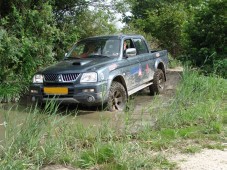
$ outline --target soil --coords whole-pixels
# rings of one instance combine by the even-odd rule
[[[193,154],[177,154],[170,156],[169,160],[173,162],[177,163],[177,169],[180,170],[226,170],[227,168],[227,149],[223,150],[209,149],[205,149],[201,151],[201,152]]]

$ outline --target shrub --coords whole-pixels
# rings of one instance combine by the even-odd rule
[[[56,28],[52,12],[52,7],[47,3],[43,3],[39,6],[35,6],[32,8],[25,8],[30,3],[28,2],[21,6],[18,7],[14,6],[12,8],[12,12],[6,17],[1,19],[0,30],[0,63],[1,67],[0,78],[1,86],[7,87],[7,85],[24,88],[30,81],[33,74],[39,69],[48,65],[54,61],[54,55],[53,51],[54,45],[54,40],[58,38],[58,34],[59,30]],[[20,93],[23,89],[17,90],[16,96]]]
[[[202,3],[197,7],[195,12],[193,21],[187,26],[186,33],[188,34],[189,42],[187,49],[187,52],[189,56],[188,60],[191,60],[194,65],[200,67],[207,73],[213,73],[213,72],[226,78],[226,72],[227,66],[225,57],[227,52],[226,43],[227,40],[226,35],[226,30],[227,30],[224,16],[225,12],[225,1],[221,0],[210,0]]]

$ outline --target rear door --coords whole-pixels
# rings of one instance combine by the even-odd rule
[[[154,70],[150,69],[154,67],[154,59],[152,57],[151,53],[149,53],[149,50],[146,43],[144,39],[140,38],[133,38],[133,42],[136,48],[137,52],[137,58],[139,62],[139,65],[140,71],[138,75],[138,79],[136,81],[137,84],[140,85],[153,79]]]

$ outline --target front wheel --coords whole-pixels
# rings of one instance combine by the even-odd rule
[[[165,88],[165,77],[163,71],[161,69],[157,69],[154,74],[153,83],[153,84],[149,86],[151,96],[152,95],[154,95],[159,94],[164,92]]]
[[[107,104],[107,109],[110,111],[123,111],[126,106],[127,98],[127,96],[126,91],[124,87],[121,83],[114,81],[113,82],[110,88]]]

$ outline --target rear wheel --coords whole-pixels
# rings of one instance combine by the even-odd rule
[[[154,74],[153,83],[153,84],[149,86],[151,96],[152,95],[154,95],[159,94],[164,92],[165,88],[165,77],[163,71],[161,69],[157,69]]]
[[[107,104],[107,109],[110,111],[123,111],[126,106],[127,97],[126,92],[124,87],[121,83],[114,81],[113,82],[110,88]]]

